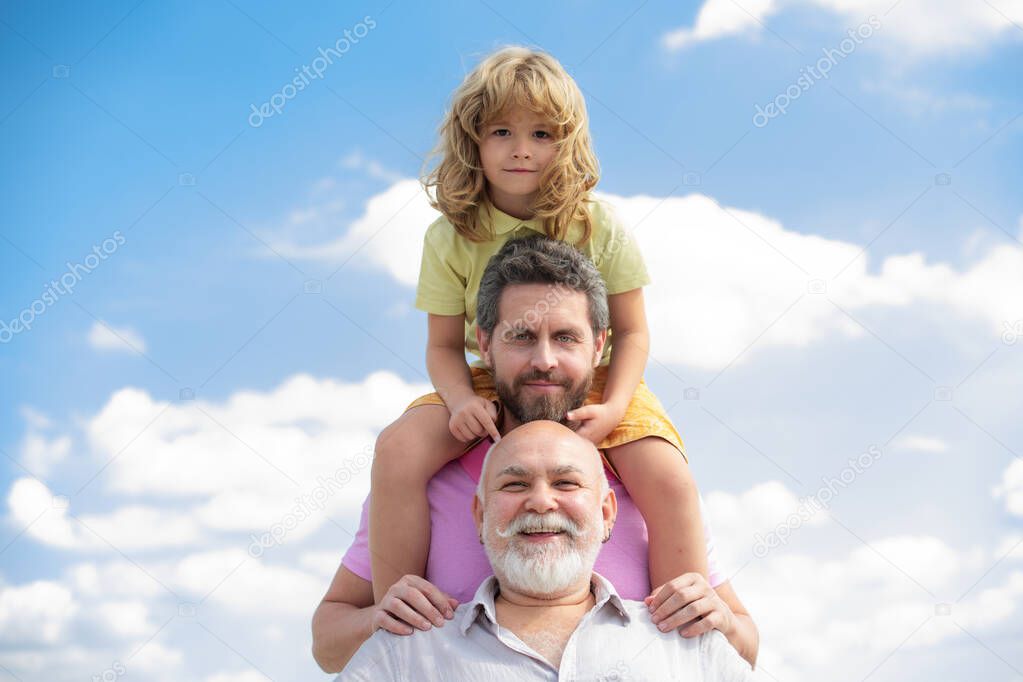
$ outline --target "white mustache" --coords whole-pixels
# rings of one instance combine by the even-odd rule
[[[576,523],[560,512],[550,512],[546,514],[538,514],[530,512],[526,512],[514,518],[504,530],[497,529],[496,534],[503,538],[508,538],[521,533],[560,532],[565,532],[572,538],[576,538],[582,535],[582,530]]]

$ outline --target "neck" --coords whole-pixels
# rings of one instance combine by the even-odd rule
[[[497,209],[505,213],[521,220],[531,220],[535,215],[531,209],[532,205],[538,193],[522,196],[507,195],[488,187],[487,195],[491,203]]]

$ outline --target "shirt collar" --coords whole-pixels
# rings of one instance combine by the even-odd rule
[[[496,616],[495,597],[498,585],[496,577],[492,575],[481,583],[459,623],[460,632],[465,635],[470,627],[476,622],[481,611],[492,623],[497,624]],[[591,580],[595,598],[595,604],[592,611],[598,611],[610,604],[618,613],[626,624],[631,623],[631,617],[626,609],[622,600],[612,584],[600,574],[593,572]]]
[[[542,221],[536,219],[522,220],[501,211],[494,206],[488,199],[484,197],[480,212],[481,219],[490,226],[495,236],[509,233],[522,226],[541,234],[546,234]]]

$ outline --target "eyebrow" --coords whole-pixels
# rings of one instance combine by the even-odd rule
[[[498,472],[497,476],[504,476],[527,477],[532,473],[531,470],[519,465],[511,465]],[[563,475],[571,473],[583,474],[583,470],[578,467],[570,464],[564,464],[549,470],[549,473],[555,475]]]

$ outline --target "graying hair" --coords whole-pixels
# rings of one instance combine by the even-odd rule
[[[499,302],[505,288],[512,285],[529,284],[552,284],[552,291],[537,302],[537,310],[545,303],[548,307],[555,304],[566,289],[586,294],[591,327],[595,336],[609,327],[609,314],[606,285],[594,263],[577,249],[568,243],[537,235],[506,242],[489,261],[481,279],[478,293],[476,318],[479,328],[489,337],[497,327]]]

